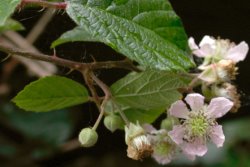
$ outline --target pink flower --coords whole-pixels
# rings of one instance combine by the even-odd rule
[[[205,35],[199,44],[199,46],[197,46],[197,45],[192,37],[188,39],[189,46],[193,52],[193,54],[197,56],[197,57],[201,57],[205,58],[204,64],[202,65],[208,65],[210,61],[215,62],[216,62],[223,59],[230,60],[234,61],[236,63],[245,59],[246,56],[249,49],[248,44],[244,41],[243,40],[240,44],[236,45],[228,40],[221,39],[217,39],[217,40],[212,37]]]
[[[190,112],[185,103],[181,100],[179,100],[172,105],[168,113],[172,116],[183,119],[181,125],[174,125],[173,130],[168,133],[172,140],[182,148],[183,152],[188,154],[192,156],[203,156],[207,151],[206,141],[210,140],[218,147],[222,147],[225,139],[225,137],[223,133],[222,126],[216,122],[216,118],[219,118],[226,114],[232,107],[233,103],[229,100],[223,97],[218,97],[212,99],[209,105],[204,104],[204,98],[202,95],[195,93],[187,95],[185,99],[186,103],[190,106],[191,110]]]

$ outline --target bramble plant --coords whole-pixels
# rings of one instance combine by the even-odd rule
[[[91,127],[84,127],[79,134],[79,141],[84,148],[94,146],[98,139],[97,129],[102,120],[106,128],[112,132],[120,129],[125,131],[125,141],[128,147],[127,152],[128,157],[137,160],[141,160],[151,155],[160,164],[166,164],[174,160],[177,154],[183,154],[193,161],[196,156],[204,156],[207,151],[207,143],[211,141],[218,147],[222,147],[225,140],[222,125],[217,124],[217,118],[224,116],[228,111],[237,112],[240,106],[240,97],[235,86],[230,82],[237,76],[237,63],[244,60],[249,49],[248,44],[243,41],[238,44],[223,39],[205,36],[198,46],[192,37],[188,39],[181,21],[174,11],[168,0],[71,0],[59,1],[31,0],[1,0],[0,7],[0,33],[10,30],[20,30],[24,27],[18,22],[10,18],[11,14],[16,10],[20,10],[31,5],[63,10],[76,24],[75,28],[63,34],[51,44],[51,49],[66,43],[79,41],[88,42],[102,42],[127,58],[117,61],[108,61],[78,62],[62,58],[58,54],[47,55],[30,48],[17,48],[10,45],[4,38],[0,38],[0,51],[20,58],[32,72],[41,78],[29,84],[13,98],[13,102],[23,110],[34,112],[46,112],[65,108],[89,102],[94,102],[100,112],[95,124]],[[100,79],[96,73],[97,70],[114,69],[119,68],[130,71],[127,75],[109,86]],[[69,68],[72,71],[77,71],[81,73],[86,85],[61,76],[55,76],[56,68],[53,64]],[[163,113],[167,117],[162,121],[160,130],[155,129],[151,124]],[[40,70],[36,70],[34,63],[43,63]],[[203,64],[195,64],[195,59],[203,59]],[[96,85],[102,90],[104,96],[98,94]],[[33,62],[28,59],[41,60],[38,62]]]

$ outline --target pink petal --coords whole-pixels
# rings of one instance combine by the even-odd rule
[[[175,125],[174,127],[173,125],[173,130],[168,132],[168,134],[173,141],[177,144],[179,144],[183,143],[183,138],[185,131],[185,129],[181,126],[183,125]]]
[[[170,109],[169,110],[169,114],[178,118],[182,118],[186,119],[188,118],[189,110],[188,110],[186,105],[183,101],[179,100],[177,101],[173,104],[172,104]]]
[[[213,98],[208,106],[207,111],[208,117],[213,118],[219,118],[225,115],[233,106],[233,102],[232,102],[229,100],[223,97],[216,97],[218,98]]]
[[[188,43],[191,50],[195,50],[199,49],[199,48],[195,42],[193,37],[191,37],[188,39]]]
[[[215,39],[210,37],[211,36],[205,35],[199,44],[200,48],[201,47],[205,45],[209,45],[213,47],[215,47],[216,40]]]
[[[197,111],[201,109],[204,105],[204,97],[201,95],[197,93],[191,93],[193,94],[188,94],[185,99],[185,100],[190,106],[193,111]]]
[[[214,144],[216,144],[217,147],[222,147],[225,140],[225,137],[223,133],[222,127],[221,125],[217,125],[213,127],[211,132],[210,137]]]
[[[143,124],[142,126],[144,130],[148,133],[151,133],[157,131],[151,124]]]
[[[152,156],[158,163],[162,165],[166,165],[166,164],[170,163],[173,157],[169,155],[159,155],[153,154]]]
[[[196,157],[196,156],[192,154],[188,154],[187,152],[183,150],[182,152],[189,160],[194,161]]]
[[[229,59],[235,61],[233,62],[238,62],[244,60],[246,56],[249,49],[248,44],[244,41],[241,42],[241,43],[234,47],[229,49],[228,54],[226,57],[226,59]]]
[[[197,138],[193,143],[190,143],[186,142],[182,147],[183,150],[188,154],[194,155],[201,156],[205,155],[207,151],[207,146],[204,144],[202,139],[201,138]]]

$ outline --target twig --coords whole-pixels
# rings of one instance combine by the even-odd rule
[[[50,2],[42,0],[22,0],[21,3],[20,7],[21,5],[21,7],[27,5],[36,5],[48,8],[64,9],[66,9],[67,5],[67,3],[65,2]]]
[[[7,46],[1,42],[0,43],[0,51],[13,55],[15,55],[25,57],[30,59],[39,60],[56,64],[57,65],[67,67],[71,69],[77,70],[81,72],[87,69],[91,70],[104,69],[118,68],[130,70],[139,71],[141,71],[137,68],[130,62],[126,60],[118,61],[108,61],[102,62],[84,63],[80,63],[78,62],[65,59],[54,56],[52,56],[46,55],[41,53],[24,51],[21,49],[11,47]]]

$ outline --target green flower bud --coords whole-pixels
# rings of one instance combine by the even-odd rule
[[[168,131],[172,130],[173,126],[179,124],[179,120],[177,118],[173,117],[169,117],[167,118],[163,120],[162,119],[161,125],[161,129],[164,129]]]
[[[97,141],[98,139],[98,135],[96,131],[90,128],[84,128],[84,130],[83,128],[79,134],[78,139],[82,146],[85,147],[90,147],[94,145]]]
[[[106,116],[104,120],[104,124],[106,128],[110,130],[112,132],[113,132],[118,129],[122,129],[122,128],[124,125],[123,121],[120,116],[113,114]]]

